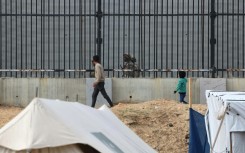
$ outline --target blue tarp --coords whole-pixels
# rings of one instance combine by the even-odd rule
[[[194,110],[190,108],[189,113],[190,111],[190,126],[189,124],[190,130],[189,147],[189,153],[210,153],[210,147],[208,142],[206,130],[205,125],[205,120],[203,115]]]

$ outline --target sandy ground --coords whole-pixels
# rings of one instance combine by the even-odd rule
[[[6,123],[9,121],[19,113],[22,109],[23,108],[14,107],[4,106],[0,105],[0,127],[1,127]]]
[[[188,152],[189,130],[189,105],[179,103],[175,101],[163,100],[154,100],[156,101],[151,101],[143,103],[137,104],[126,104],[120,103],[116,106],[112,108],[113,112],[129,127],[135,132],[146,142],[152,147],[160,153],[184,153]],[[199,105],[195,104],[192,108],[203,114],[205,113],[206,109],[206,105]]]
[[[163,100],[155,100],[142,103],[134,104],[124,103],[120,103],[112,108],[112,110],[118,117],[122,121],[131,129],[139,135],[143,140],[160,153],[185,153],[188,151],[189,125],[189,115],[188,106],[190,105],[181,104],[175,101]],[[1,127],[15,116],[22,110],[21,108],[13,107],[0,106],[0,127]],[[206,105],[200,105],[194,104],[192,108],[203,114],[205,113],[206,109]]]

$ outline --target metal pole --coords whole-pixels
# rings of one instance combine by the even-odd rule
[[[226,112],[228,108],[228,106],[227,106],[224,112],[224,114],[221,119],[221,121],[218,128],[214,141],[211,147],[213,153],[214,151],[213,150],[216,144],[217,139],[219,135],[221,128],[223,124],[224,119],[226,114]]]
[[[230,153],[233,153],[232,140],[232,132],[230,132]]]
[[[2,34],[2,30],[0,30],[0,46],[2,46]],[[2,29],[2,17],[0,17],[0,29]],[[0,15],[2,12],[2,2],[0,2]],[[2,69],[2,58],[0,58],[0,69]],[[2,57],[2,47],[0,49],[0,57]],[[2,72],[0,72],[0,77],[2,77]]]
[[[188,82],[190,83],[188,85],[189,87],[188,91],[189,89],[189,108],[192,108],[192,87],[191,89],[192,82],[192,78],[189,78]]]
[[[101,25],[102,15],[103,17],[102,13],[101,4],[101,0],[98,0],[98,8],[96,17],[98,18],[98,25],[97,38],[97,42],[96,40],[97,46],[97,53],[101,58],[101,46],[102,42],[101,33]]]
[[[212,76],[213,79],[215,76],[216,71],[215,64],[215,46],[216,42],[215,35],[215,19],[217,15],[215,11],[215,0],[211,0],[211,10],[210,15],[211,23],[210,21],[211,25],[210,23],[211,31],[211,35],[210,33],[211,37],[210,40],[211,52],[210,56],[211,60]]]

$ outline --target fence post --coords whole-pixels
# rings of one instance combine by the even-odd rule
[[[211,10],[210,15],[211,23],[210,21],[211,25],[210,26],[211,30],[211,34],[209,35],[211,35],[210,42],[211,52],[210,56],[211,60],[212,78],[215,78],[216,69],[215,64],[215,46],[216,42],[215,35],[215,19],[217,15],[215,11],[215,0],[211,0]]]
[[[188,81],[188,85],[189,89],[188,87],[189,92],[188,90],[189,94],[189,108],[192,108],[192,87],[191,89],[192,83],[192,78],[190,77]]]
[[[97,44],[97,56],[98,54],[100,58],[101,56],[101,43],[102,45],[101,30],[102,24],[101,22],[103,14],[102,13],[101,4],[101,0],[98,0],[98,9],[96,13],[96,16],[98,20],[97,36],[96,42]]]
[[[0,69],[2,69],[2,31],[1,29],[0,31],[0,47],[1,45],[0,52]],[[0,14],[2,14],[2,2],[0,2]],[[0,28],[2,29],[2,15],[0,18]],[[2,70],[0,73],[0,77],[2,77]],[[5,67],[6,69],[6,66]],[[6,73],[5,74],[6,76]]]

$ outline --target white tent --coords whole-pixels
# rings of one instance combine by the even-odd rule
[[[91,153],[95,152],[110,153],[154,153],[157,151],[154,150],[143,141],[114,115],[106,106],[102,106],[100,109],[96,109],[74,102],[64,102],[64,101],[35,98],[25,109],[12,120],[0,129],[0,152],[3,153],[67,153],[81,153],[86,152]]]
[[[211,150],[211,153],[231,152],[234,153],[244,153],[245,151],[245,96],[245,92],[232,92],[214,91],[206,90],[206,95],[208,110],[205,116],[206,128],[210,146]]]

